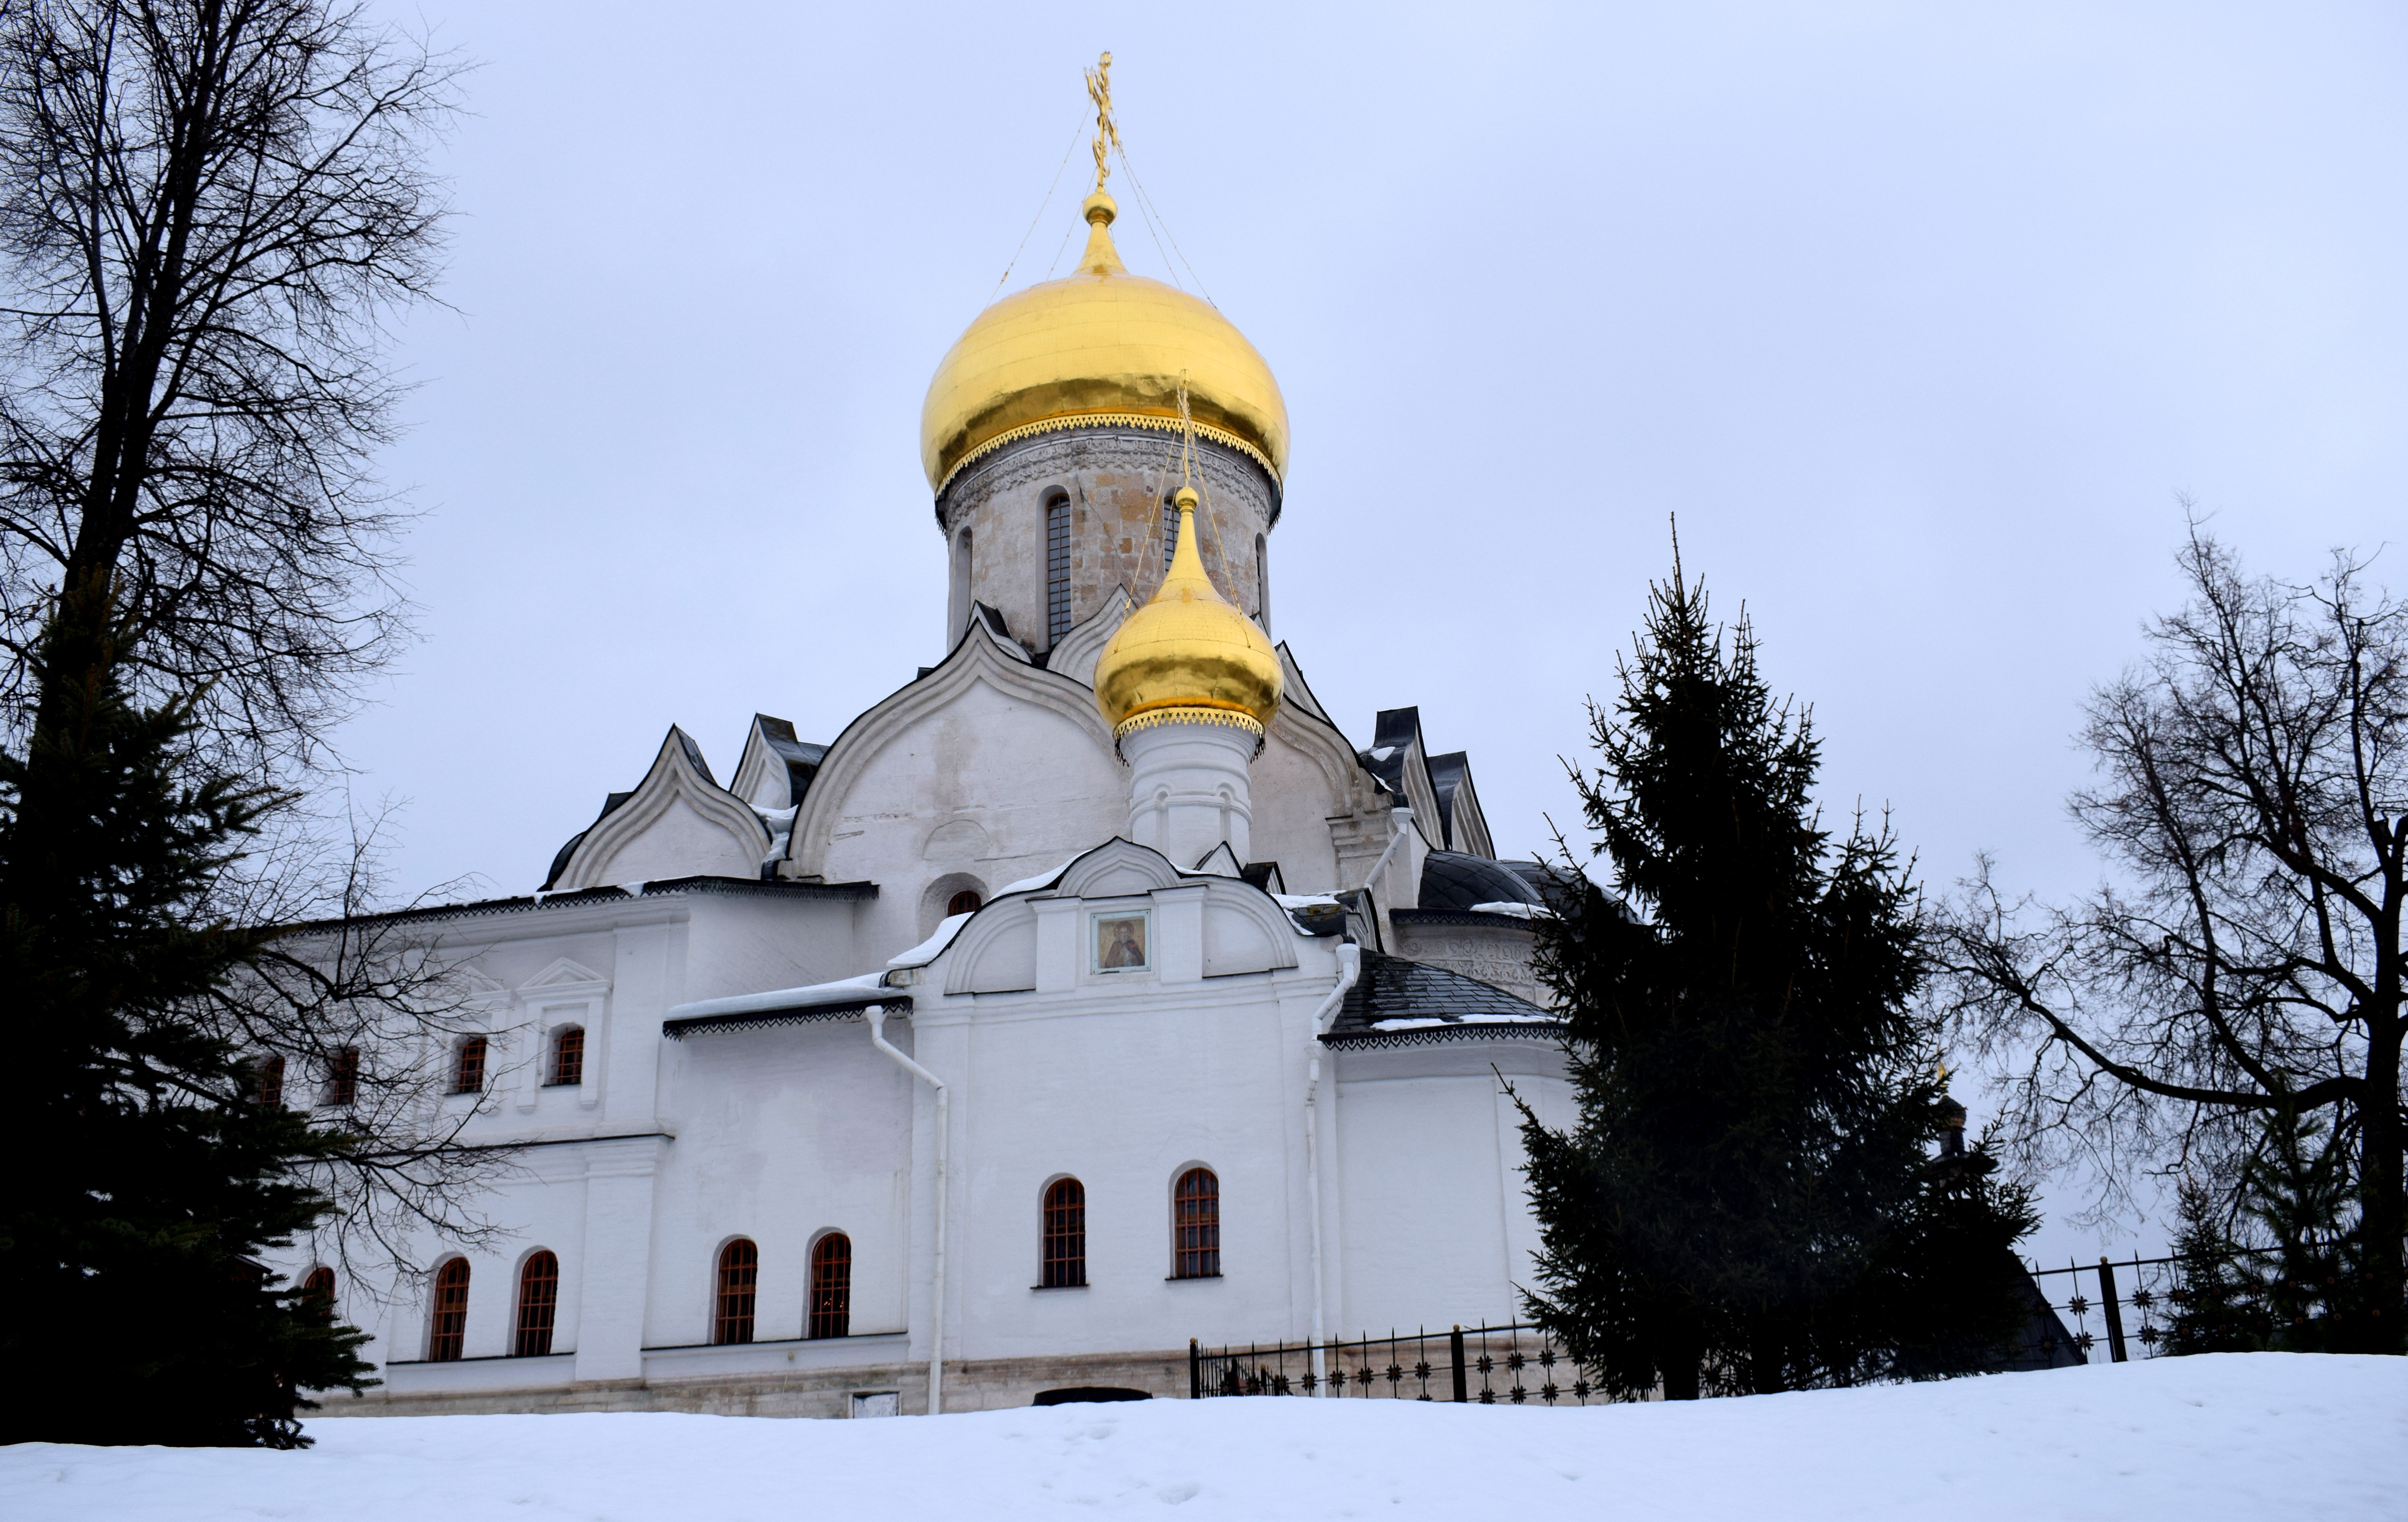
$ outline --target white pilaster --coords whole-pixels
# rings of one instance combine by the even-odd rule
[[[1130,768],[1130,840],[1161,852],[1182,870],[1194,869],[1214,847],[1226,840],[1240,864],[1250,861],[1251,811],[1249,768],[1259,738],[1248,729],[1204,723],[1174,723],[1131,730],[1120,739],[1121,753]]]

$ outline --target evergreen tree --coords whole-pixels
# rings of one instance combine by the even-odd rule
[[[21,753],[0,754],[0,987],[7,987],[18,1154],[0,1224],[0,1361],[7,1388],[0,1441],[297,1445],[301,1389],[362,1386],[368,1371],[354,1351],[366,1338],[295,1290],[275,1288],[257,1257],[309,1227],[325,1208],[295,1170],[348,1143],[280,1103],[259,1103],[256,1070],[202,1012],[208,998],[236,987],[269,936],[211,912],[223,875],[280,797],[208,769],[195,755],[192,703],[139,707],[125,693],[126,633],[99,592],[88,586],[62,599],[43,648],[94,653],[74,670],[43,669],[44,712]]]
[[[2178,1187],[2180,1229],[2174,1242],[2177,1281],[2173,1293],[2174,1313],[2168,1329],[2166,1350],[2169,1355],[2258,1351],[2267,1348],[2271,1331],[2257,1285],[2240,1271],[2240,1248],[2222,1222],[2214,1192],[2194,1177],[2186,1176]]]
[[[1543,1242],[1531,1314],[1620,1396],[1756,1392],[1992,1365],[2021,1325],[2012,1246],[2034,1224],[2025,1194],[1992,1181],[1985,1154],[1935,1166],[1926,1149],[1948,1129],[1932,1027],[1912,1004],[1923,976],[1916,897],[1891,834],[1856,827],[1838,842],[1821,826],[1811,797],[1819,754],[1807,715],[1774,698],[1757,672],[1756,638],[1743,620],[1727,642],[1675,557],[1673,582],[1652,587],[1648,620],[1612,711],[1590,705],[1602,769],[1572,776],[1619,897],[1573,872],[1540,930],[1539,974],[1562,1007],[1580,1119],[1558,1133],[1524,1110],[1529,1176]]]
[[[2269,1245],[2271,1261],[2250,1277],[2270,1328],[2269,1345],[2289,1352],[2353,1351],[2364,1288],[2358,1271],[2351,1170],[2346,1150],[2315,1117],[2278,1109],[2261,1123],[2262,1144],[2245,1160],[2241,1182],[2242,1210]]]

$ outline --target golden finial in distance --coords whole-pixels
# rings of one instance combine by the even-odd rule
[[[1084,71],[1087,93],[1096,108],[1096,127],[1093,147],[1096,174],[1095,193],[1103,194],[1110,172],[1108,152],[1120,147],[1111,99],[1109,71],[1112,61],[1111,52],[1107,50],[1100,54],[1098,65]]]

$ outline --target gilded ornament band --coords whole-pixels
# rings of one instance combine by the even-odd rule
[[[1010,428],[970,449],[953,466],[934,493],[940,499],[953,480],[973,463],[1009,444],[1043,434],[1088,426],[1132,426],[1171,434],[1181,433],[1182,423],[1176,415],[1112,411],[1066,414],[1039,420]],[[1261,449],[1233,432],[1200,421],[1192,424],[1195,435],[1238,451],[1259,465],[1275,484],[1280,474]]]

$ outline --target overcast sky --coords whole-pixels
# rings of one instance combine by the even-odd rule
[[[526,891],[611,789],[634,786],[671,722],[686,725],[724,780],[755,710],[822,740],[942,653],[944,558],[916,453],[920,401],[935,362],[995,293],[1087,113],[1079,70],[1110,47],[1123,133],[1139,176],[1203,286],[1278,374],[1294,422],[1293,467],[1270,553],[1276,632],[1358,745],[1379,709],[1417,703],[1433,750],[1467,749],[1500,854],[1528,854],[1569,807],[1560,768],[1669,560],[1668,515],[1723,611],[1754,615],[1772,682],[1814,706],[1830,808],[1887,807],[1935,886],[1990,849],[2009,884],[2078,893],[2100,870],[2062,804],[2086,772],[2070,739],[2085,693],[2138,655],[2143,621],[2172,604],[2185,495],[2260,569],[2310,576],[2331,549],[2401,538],[2408,471],[2408,12],[2385,5],[1814,5],[827,7],[426,2],[412,13],[474,60],[472,115],[442,154],[459,207],[448,300],[405,330],[416,430],[389,461],[423,512],[407,545],[424,638],[347,736],[362,798],[399,798],[397,891],[475,873],[477,893]],[[1083,181],[1083,140],[1010,273],[1010,289],[1061,271]],[[1172,274],[1119,179],[1122,255],[1139,274]],[[2408,586],[2398,547],[2378,572]]]

